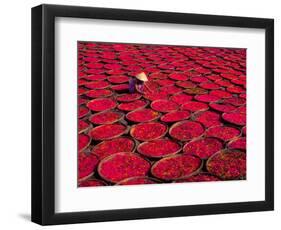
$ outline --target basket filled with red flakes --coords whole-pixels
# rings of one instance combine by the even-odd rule
[[[238,128],[230,126],[226,126],[220,125],[222,126],[215,126],[211,127],[206,130],[206,136],[210,137],[214,137],[224,141],[229,141],[240,136],[241,135],[241,131]]]
[[[232,94],[223,90],[211,90],[210,93],[210,95],[216,96],[222,99],[225,98],[231,98],[232,96]]]
[[[83,120],[79,120],[78,123],[78,130],[79,134],[85,132],[89,129],[91,128],[89,127],[91,127],[89,123]]]
[[[193,96],[185,94],[186,93],[180,93],[170,96],[170,100],[177,103],[179,105],[181,105],[187,103],[187,102],[192,100]]]
[[[134,138],[140,141],[148,141],[161,138],[162,137],[167,133],[168,129],[166,125],[158,122],[150,122],[146,123],[142,123],[132,126],[130,130],[130,135]]]
[[[186,120],[190,117],[190,112],[188,111],[173,111],[175,112],[171,112],[164,114],[161,118],[161,120],[162,122],[171,123],[179,121]]]
[[[189,176],[195,174],[197,174],[201,169],[203,165],[201,159],[195,156],[189,155],[174,155],[172,156],[167,157],[160,159],[161,160],[155,162],[151,169],[151,174],[157,178],[163,180],[167,181],[171,181]]]
[[[185,89],[191,88],[195,88],[196,86],[197,85],[190,81],[179,81],[175,83],[177,84],[176,85]]]
[[[80,133],[78,136],[78,151],[81,152],[85,150],[90,144],[91,140],[90,136],[86,135],[87,134]]]
[[[223,149],[223,144],[219,139],[207,137],[203,137],[205,138],[199,138],[185,144],[183,148],[183,152],[184,154],[195,155],[201,158],[202,159],[206,159],[208,158],[217,152]]]
[[[202,102],[207,102],[207,103],[219,101],[220,99],[220,98],[214,95],[206,94],[202,94],[204,95],[197,95],[193,98],[196,100]]]
[[[146,93],[142,96],[146,99],[152,101],[161,100],[165,100],[167,99],[169,95],[168,96],[167,92],[160,91],[162,92],[152,92]]]
[[[178,108],[178,104],[172,101],[168,100],[156,100],[151,103],[151,108],[157,111],[162,112],[167,112],[176,111]]]
[[[94,128],[89,131],[89,135],[91,136],[93,140],[107,140],[115,138],[127,133],[128,129],[127,127],[123,125],[118,123],[113,123],[115,124],[111,124],[101,125]]]
[[[160,92],[164,92],[170,95],[176,94],[182,92],[182,88],[172,85],[168,86],[164,86],[160,88],[159,89]]]
[[[201,136],[204,132],[205,131],[203,127],[200,123],[192,121],[188,121],[188,120],[186,121],[181,121],[174,124],[170,127],[169,132],[170,136],[175,139],[181,141],[188,141],[194,138]]]
[[[245,179],[246,175],[246,154],[243,152],[236,150],[223,150],[219,152],[218,152],[208,159],[206,166],[207,170],[212,174],[224,180],[230,180]]]
[[[83,106],[79,106],[78,113],[78,118],[82,118],[89,114],[90,110],[86,107],[82,105]]]
[[[181,81],[185,81],[188,80],[189,77],[185,74],[183,73],[173,73],[169,75],[169,78],[173,80]]]
[[[108,97],[112,96],[113,92],[111,90],[107,89],[92,89],[94,90],[90,90],[85,93],[85,96],[92,98],[95,98]]]
[[[168,86],[173,85],[176,83],[172,80],[166,79],[158,79],[160,80],[156,80],[155,83],[156,83],[160,86]]]
[[[89,89],[104,89],[109,87],[111,85],[106,81],[100,80],[102,81],[92,81],[84,85],[86,87]]]
[[[91,116],[90,115],[89,121],[93,123],[94,124],[98,125],[107,124],[111,124],[117,122],[123,118],[124,116],[125,115],[121,113],[116,111],[106,111],[102,112],[96,113]]]
[[[199,86],[204,89],[209,90],[215,90],[220,89],[220,86],[217,84],[210,82],[204,82],[199,85]]]
[[[87,107],[91,110],[97,112],[113,109],[117,106],[117,104],[113,99],[109,98],[97,98],[99,99],[94,99],[87,103]]]
[[[231,97],[233,98],[228,98],[224,99],[224,103],[233,104],[231,105],[237,106],[241,106],[246,104],[246,99],[238,97]]]
[[[217,126],[222,124],[221,122],[221,118],[220,114],[212,111],[205,111],[203,112],[198,112],[193,114],[192,117],[193,120],[199,122],[205,126],[207,128],[213,126]]]
[[[230,149],[236,149],[246,151],[246,139],[245,137],[242,137],[235,139],[231,141],[227,144],[227,147]]]
[[[150,169],[150,164],[148,161],[141,157],[133,153],[129,152],[123,152],[121,153],[117,153],[109,156],[105,158],[99,163],[98,168],[98,172],[101,177],[105,180],[112,183],[117,183],[125,179],[133,177],[142,177],[147,175]]]
[[[116,101],[123,102],[129,102],[133,101],[138,100],[142,97],[142,95],[138,93],[127,93],[129,94],[124,94],[118,95],[116,99],[118,100]]]
[[[93,175],[95,170],[97,166],[99,161],[96,155],[90,154],[88,155],[83,152],[80,152],[78,156],[78,181],[82,181],[85,180]]]
[[[100,160],[110,155],[120,152],[134,152],[136,145],[135,141],[132,139],[128,137],[120,137],[110,140],[106,140],[94,146],[92,150],[92,153],[98,156]]]
[[[149,103],[143,100],[135,100],[137,101],[127,102],[121,103],[118,105],[118,109],[124,111],[133,111],[133,110],[145,108],[148,104]]]
[[[181,151],[181,145],[174,141],[169,139],[156,139],[158,140],[147,141],[149,142],[144,142],[138,145],[137,151],[141,154],[147,157],[152,158],[160,158],[176,154]]]
[[[127,84],[116,84],[118,85],[113,85],[112,84],[111,89],[117,92],[127,92],[129,89],[129,85]]]
[[[88,99],[79,97],[78,100],[78,105],[80,106],[86,104],[88,101]]]
[[[135,122],[146,122],[153,121],[159,118],[161,114],[158,112],[151,109],[139,109],[132,111],[128,113],[127,112],[126,118],[128,121]]]
[[[236,107],[230,104],[228,104],[221,102],[217,102],[215,103],[211,103],[209,104],[210,108],[211,108],[216,111],[224,113],[228,113],[233,111],[237,108]]]
[[[204,111],[208,110],[209,108],[208,104],[201,102],[194,101],[190,101],[188,102],[187,102],[181,106],[181,110],[187,110],[191,112],[195,112]]]
[[[222,117],[225,121],[235,125],[241,126],[245,126],[246,124],[246,115],[245,113],[233,112],[231,113],[226,113],[222,114]]]
[[[128,77],[124,75],[118,75],[120,76],[116,75],[118,76],[112,76],[108,77],[108,81],[114,84],[119,84],[124,83],[129,81],[129,77]]]
[[[189,142],[186,143],[183,148],[183,153],[186,154],[191,155],[195,155],[201,158],[202,159],[206,159],[208,158],[217,152],[223,149],[224,147],[222,141],[216,138],[206,137],[202,137],[204,138],[198,138]]]

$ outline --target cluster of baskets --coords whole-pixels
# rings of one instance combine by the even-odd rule
[[[92,186],[169,183],[204,181],[239,180],[246,178],[246,49],[150,45],[79,42],[78,47],[78,142],[78,183],[79,187]],[[141,72],[145,72],[149,79],[143,92],[129,93],[129,80]]]

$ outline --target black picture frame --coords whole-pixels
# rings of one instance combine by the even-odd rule
[[[42,225],[64,224],[90,222],[108,221],[151,218],[156,218],[216,214],[274,210],[274,204],[274,20],[270,19],[192,14],[180,13],[146,11],[119,9],[84,7],[55,5],[42,5],[32,8],[32,211],[32,221]],[[55,115],[55,38],[55,17],[121,20],[130,21],[164,23],[185,24],[219,26],[265,29],[265,88],[266,92],[265,119],[266,145],[265,150],[265,201],[195,205],[114,210],[61,213],[55,213]]]

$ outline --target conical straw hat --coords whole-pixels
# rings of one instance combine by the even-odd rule
[[[136,78],[144,82],[148,81],[148,79],[145,73],[143,72],[142,72],[138,74],[137,73]]]

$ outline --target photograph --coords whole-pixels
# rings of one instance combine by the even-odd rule
[[[77,155],[77,184],[78,188],[100,186],[158,184],[173,182],[176,187],[178,183],[201,182],[219,183],[232,180],[247,180],[246,161],[246,110],[247,49],[243,47],[209,47],[156,44],[136,44],[95,41],[77,41],[77,112],[78,116],[77,127],[78,150]]]
[[[135,9],[41,4],[32,8],[31,39],[32,48],[31,71],[32,114],[31,157],[32,174],[31,199],[31,221],[41,225],[71,224],[96,222],[212,215],[211,221],[219,214],[258,212],[274,210],[274,18],[256,15],[212,14],[185,12],[160,11],[150,8],[145,10]],[[251,225],[256,219],[251,221],[245,213],[245,218]],[[230,222],[225,219],[223,226]]]

